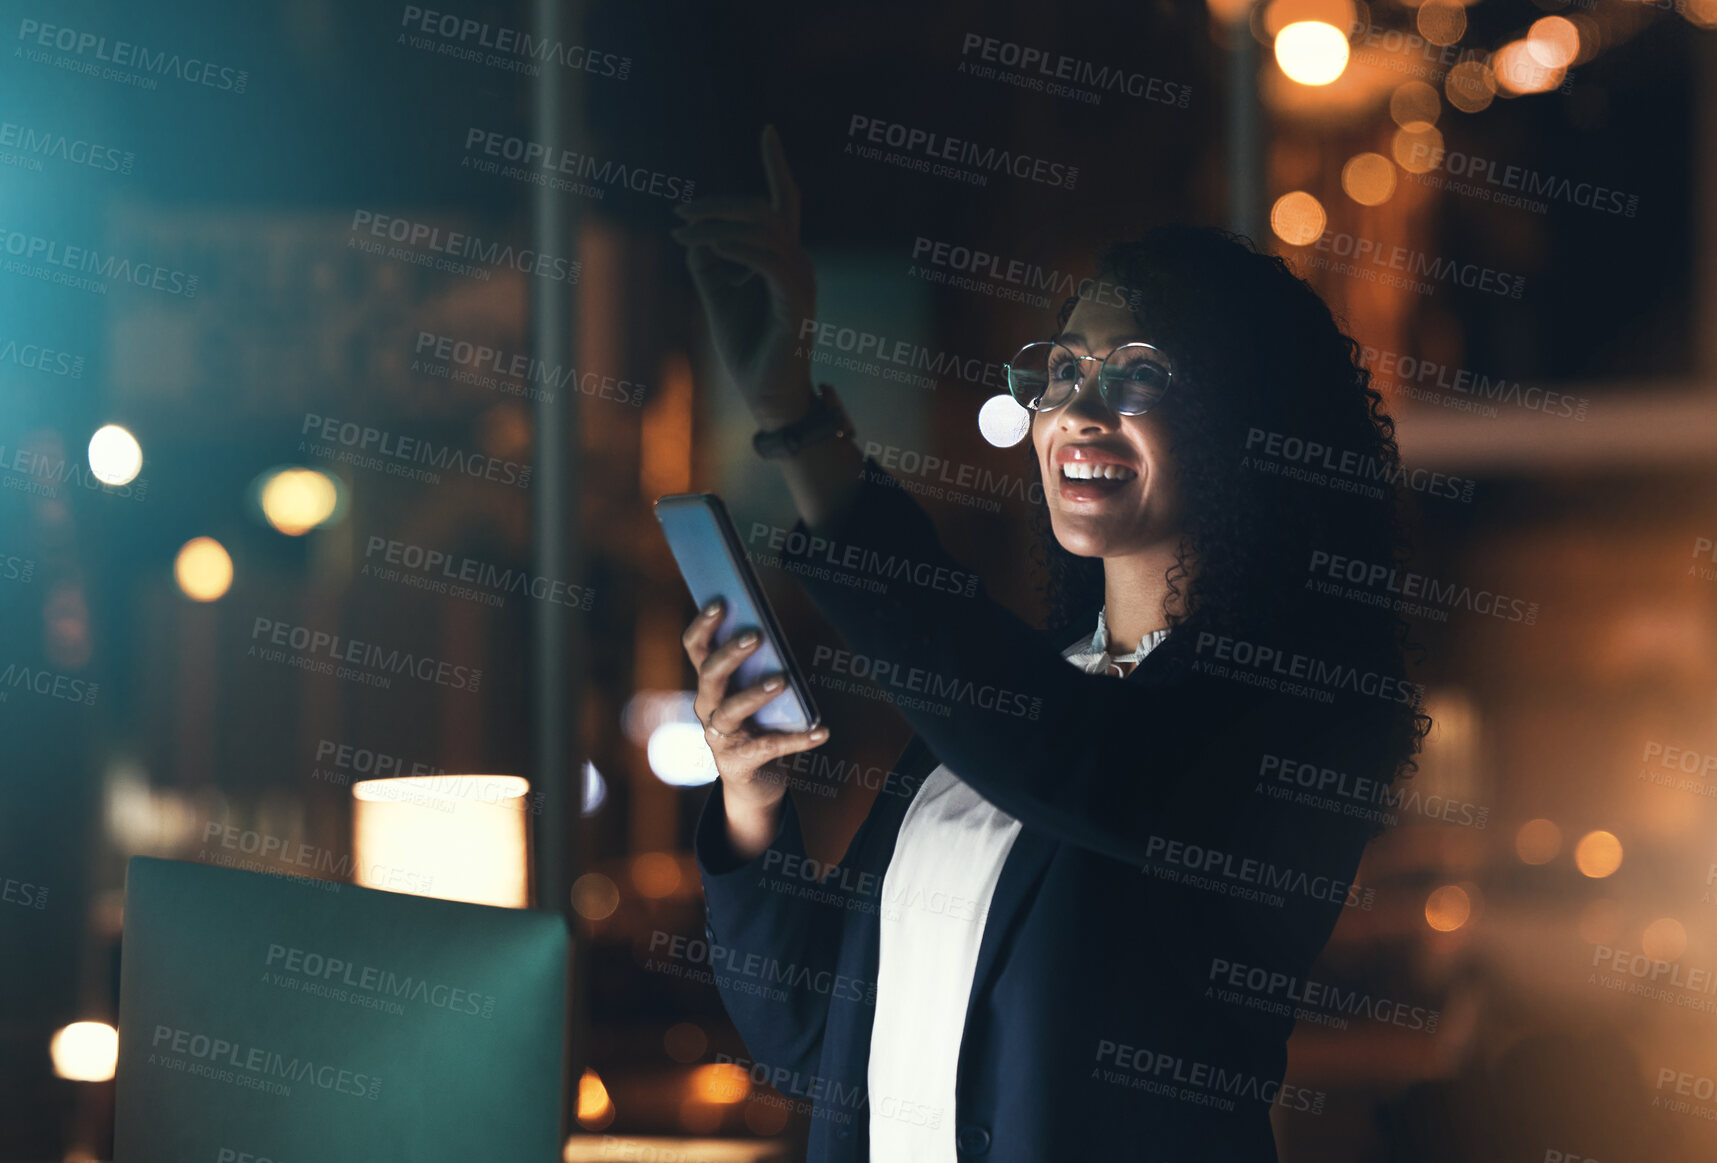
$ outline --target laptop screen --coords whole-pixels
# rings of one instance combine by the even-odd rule
[[[123,934],[115,1127],[116,1163],[223,1161],[418,1163],[559,1159],[568,943],[564,921],[554,914],[453,902],[334,883],[139,857],[128,864]]]

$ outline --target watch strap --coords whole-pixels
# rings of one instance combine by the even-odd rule
[[[791,457],[806,447],[826,439],[849,438],[853,435],[852,425],[832,386],[825,383],[819,385],[810,411],[798,420],[781,428],[754,433],[753,448],[759,456],[770,459]]]

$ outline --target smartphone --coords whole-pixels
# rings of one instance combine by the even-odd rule
[[[819,713],[723,502],[715,494],[677,494],[660,497],[652,506],[683,577],[699,610],[719,596],[726,603],[723,617],[712,640],[717,647],[745,628],[756,628],[762,641],[730,679],[729,693],[755,685],[770,674],[783,673],[788,683],[782,692],[751,717],[759,728],[787,732],[805,732],[820,723]]]

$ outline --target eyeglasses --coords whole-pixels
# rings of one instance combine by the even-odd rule
[[[1079,356],[1057,342],[1036,342],[1025,345],[1005,366],[1010,393],[1020,405],[1033,411],[1049,411],[1070,401],[1087,378],[1087,363],[1100,364],[1097,379],[1100,394],[1109,408],[1121,415],[1139,415],[1148,412],[1164,398],[1174,376],[1172,361],[1154,345],[1141,342],[1121,344],[1102,359],[1094,355]]]

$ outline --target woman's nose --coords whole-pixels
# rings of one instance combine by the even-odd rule
[[[1081,379],[1078,389],[1064,407],[1062,419],[1064,425],[1082,428],[1095,425],[1107,428],[1118,427],[1120,419],[1103,398],[1099,387],[1098,372],[1094,371]]]

